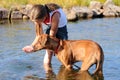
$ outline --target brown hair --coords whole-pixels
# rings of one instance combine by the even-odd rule
[[[50,4],[45,4],[45,6],[48,12],[50,12],[60,8],[60,6],[56,4],[52,3],[48,3]]]
[[[37,4],[32,7],[31,12],[30,18],[31,20],[42,19],[44,17],[50,12],[60,8],[60,6],[56,4],[52,3],[48,3],[50,4],[40,5],[42,4]]]
[[[36,5],[34,5],[31,10],[31,14],[30,17],[32,20],[41,19],[47,14],[47,10],[46,10],[45,6],[38,4]]]

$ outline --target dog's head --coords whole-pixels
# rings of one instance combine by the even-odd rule
[[[39,50],[47,48],[46,47],[46,46],[48,39],[48,35],[47,34],[43,34],[41,35],[36,37],[36,38],[32,44],[32,46],[34,50],[33,49],[34,52]]]
[[[32,44],[32,46],[34,50],[33,49],[34,52],[42,49],[49,49],[54,50],[54,46],[57,47],[55,46],[58,41],[58,39],[54,37],[52,37],[46,34],[41,34],[40,36],[36,37],[36,38]]]

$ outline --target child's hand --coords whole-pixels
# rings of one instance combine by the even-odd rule
[[[26,47],[22,48],[23,51],[27,53],[30,53],[34,51],[32,50],[34,50],[32,46],[24,46]]]

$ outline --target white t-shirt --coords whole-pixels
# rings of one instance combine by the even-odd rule
[[[58,28],[65,27],[63,26],[67,25],[67,19],[65,14],[61,8],[57,9],[56,10],[49,13],[49,18],[44,21],[45,24],[51,26],[51,24],[52,16],[55,14],[53,13],[59,12],[60,14],[60,18],[58,26]]]

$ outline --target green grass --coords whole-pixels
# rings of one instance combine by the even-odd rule
[[[120,0],[113,0],[113,1],[115,4],[120,6]]]
[[[53,3],[53,2],[59,4],[61,6],[66,8],[74,6],[88,6],[90,2],[91,1],[93,0],[0,0],[0,7],[10,8],[12,6],[16,6],[28,4],[40,4]],[[120,6],[120,0],[113,0],[113,1],[115,4]],[[95,0],[100,2],[103,3],[107,0]]]

